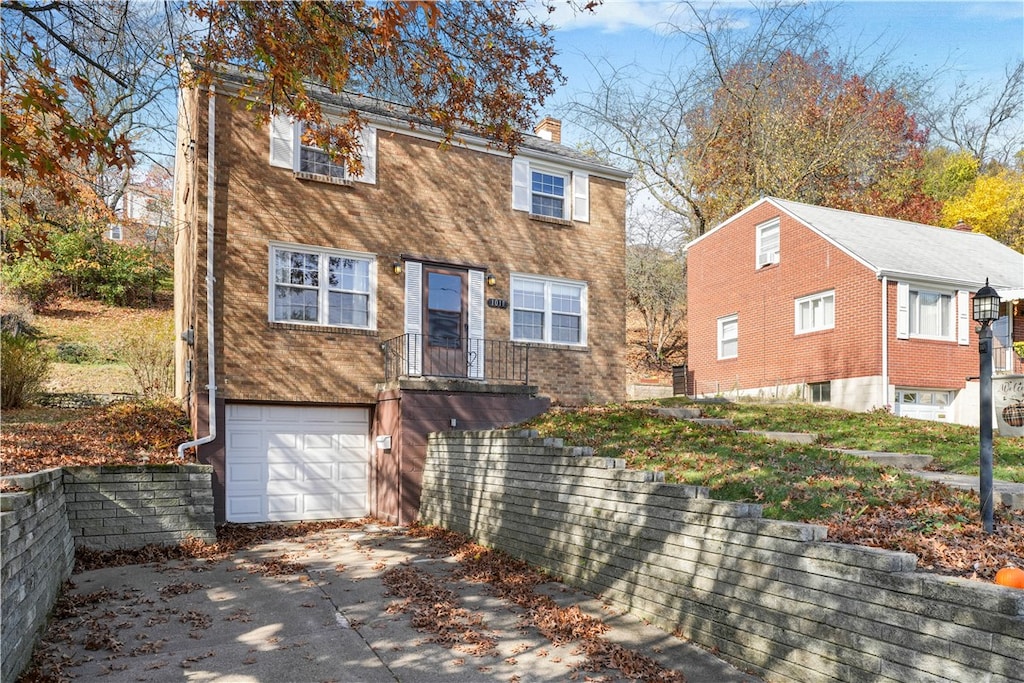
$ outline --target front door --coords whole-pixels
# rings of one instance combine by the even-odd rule
[[[441,268],[425,267],[423,281],[424,361],[423,374],[430,376],[465,377],[467,373],[466,352],[468,333],[466,314],[466,272]]]

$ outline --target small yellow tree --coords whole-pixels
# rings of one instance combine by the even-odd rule
[[[952,198],[944,204],[942,211],[942,226],[951,227],[961,220],[971,226],[974,231],[983,233],[1019,251],[1024,251],[1024,174],[1007,170],[1002,170],[996,174],[979,176],[964,195]]]

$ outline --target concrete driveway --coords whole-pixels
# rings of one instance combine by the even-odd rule
[[[512,599],[497,597],[489,585],[462,575],[459,561],[441,552],[436,542],[406,535],[405,530],[368,527],[357,530],[334,529],[291,540],[269,542],[219,561],[187,560],[101,569],[72,575],[73,589],[61,603],[43,646],[36,651],[45,655],[42,671],[60,678],[105,682],[176,681],[260,683],[301,682],[395,682],[469,681],[519,683],[538,681],[624,681],[648,679],[648,675],[623,673],[643,655],[665,668],[656,680],[719,683],[758,681],[701,650],[634,618],[613,612],[596,600],[551,581],[531,588],[535,596],[550,596],[556,609],[535,611]],[[574,638],[558,627],[576,623],[586,635]],[[609,629],[603,632],[587,616],[600,620]]]

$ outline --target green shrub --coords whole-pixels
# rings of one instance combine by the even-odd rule
[[[33,255],[25,255],[11,260],[4,264],[1,277],[7,293],[27,303],[35,310],[45,308],[60,291],[62,283],[55,263],[51,260],[41,259]]]
[[[28,403],[39,393],[50,367],[50,359],[43,349],[33,340],[23,335],[16,336],[5,332],[0,332],[0,407],[5,409],[22,407]]]
[[[159,281],[165,276],[166,266],[156,262],[145,247],[120,245],[106,240],[94,232],[82,230],[56,236],[52,241],[57,267],[66,278],[72,295],[98,299],[110,305],[132,305],[151,297]]]
[[[58,362],[77,364],[96,362],[104,359],[103,355],[99,348],[92,344],[86,342],[70,341],[61,341],[56,346],[56,358]]]
[[[153,398],[172,395],[173,389],[174,339],[173,320],[169,316],[150,318],[141,323],[123,338],[118,350],[120,359],[129,366],[139,386],[141,393],[148,398]]]

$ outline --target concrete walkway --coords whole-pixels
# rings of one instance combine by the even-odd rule
[[[526,610],[488,593],[486,585],[453,577],[456,560],[441,554],[429,540],[407,536],[401,529],[378,530],[368,526],[362,530],[329,530],[293,540],[270,542],[220,561],[188,560],[102,569],[73,575],[72,608],[63,607],[45,645],[52,671],[80,680],[119,683],[147,681],[183,681],[265,683],[334,681],[359,683],[394,682],[424,683],[457,681],[530,682],[599,680],[611,682],[633,680],[615,668],[590,669],[578,641],[557,645],[526,618]],[[552,582],[536,588],[563,606],[575,605],[611,628],[601,638],[655,659],[662,666],[682,674],[689,683],[741,683],[758,681],[698,648],[627,615],[614,612],[595,599]],[[480,653],[464,637],[440,638],[425,625],[417,630],[408,601],[390,593],[383,578],[393,568],[411,569],[431,586],[432,600],[454,600],[467,632],[475,632],[494,642]]]

